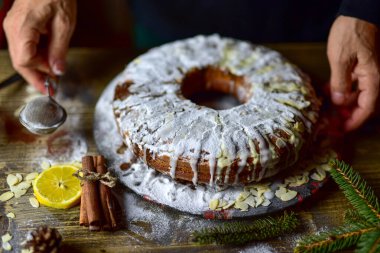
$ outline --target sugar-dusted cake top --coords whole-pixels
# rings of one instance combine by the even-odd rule
[[[253,171],[250,180],[258,180],[279,172],[279,160],[287,162],[280,167],[288,167],[296,161],[298,153],[304,144],[304,137],[311,134],[318,115],[319,103],[307,77],[278,53],[265,47],[214,35],[209,36],[200,36],[167,44],[153,49],[132,61],[123,72],[125,82],[118,87],[113,104],[118,126],[128,145],[136,145],[142,150],[151,152],[155,155],[166,155],[170,157],[171,176],[175,176],[176,161],[181,157],[189,160],[194,172],[193,182],[197,182],[197,162],[208,161],[210,165],[210,182],[225,181],[229,174],[228,170],[234,162],[239,162],[235,177],[239,175],[240,171],[248,167]],[[188,72],[209,67],[227,72],[244,80],[244,85],[230,87],[244,104],[225,110],[217,110],[195,104],[182,96],[181,84]],[[278,149],[291,147],[297,154],[286,159],[281,159]],[[258,165],[261,169],[257,175],[254,171]],[[224,169],[225,179],[220,178]],[[285,137],[278,132],[286,133]]]

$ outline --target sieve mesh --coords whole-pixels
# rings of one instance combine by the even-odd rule
[[[62,121],[62,119],[64,116],[64,112],[60,106],[53,100],[49,97],[41,97],[32,101],[26,105],[21,115],[20,115],[25,122],[32,127],[41,128],[54,126],[55,125]]]

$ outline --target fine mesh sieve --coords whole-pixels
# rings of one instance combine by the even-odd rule
[[[37,134],[48,134],[53,132],[61,125],[65,122],[67,115],[65,109],[54,100],[50,95],[50,91],[49,87],[51,86],[49,77],[45,82],[45,86],[48,92],[48,96],[41,97],[37,98],[26,104],[20,113],[19,118],[21,124],[25,126],[30,132]]]

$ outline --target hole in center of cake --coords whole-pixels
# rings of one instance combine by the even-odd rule
[[[248,86],[245,82],[243,77],[235,75],[227,71],[213,67],[206,67],[199,69],[195,69],[187,73],[186,74],[182,81],[181,90],[184,97],[197,104],[219,110],[228,109],[245,103],[250,98]]]

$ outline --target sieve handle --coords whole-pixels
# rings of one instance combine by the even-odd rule
[[[47,91],[48,96],[50,97],[52,96],[51,91],[53,90],[54,92],[55,86],[53,81],[48,75],[45,80],[45,87]]]

